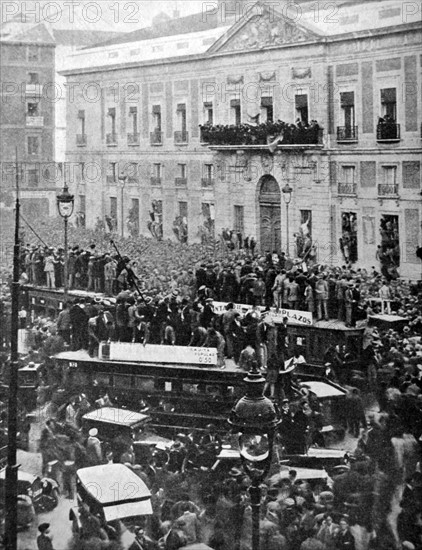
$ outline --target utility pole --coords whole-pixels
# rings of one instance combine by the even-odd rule
[[[18,330],[19,322],[18,318],[19,306],[19,287],[20,255],[19,224],[20,205],[19,198],[19,170],[17,148],[16,149],[16,192],[15,215],[15,225],[12,292],[11,299],[11,347],[9,388],[8,411],[8,448],[6,472],[5,503],[6,516],[5,521],[5,550],[17,550],[17,473],[18,467],[16,463],[17,455],[17,403],[18,381]]]

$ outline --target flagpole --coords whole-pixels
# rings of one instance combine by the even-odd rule
[[[5,525],[5,550],[17,550],[17,544],[17,450],[17,411],[18,375],[18,334],[19,290],[20,250],[19,227],[19,214],[20,210],[19,193],[19,176],[18,153],[16,147],[16,187],[15,220],[14,250],[13,263],[13,277],[11,295],[11,344],[10,367],[8,410],[8,447],[6,473],[5,508],[6,512]]]

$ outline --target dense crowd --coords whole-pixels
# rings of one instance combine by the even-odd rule
[[[351,460],[330,472],[330,479],[307,481],[293,470],[285,480],[274,463],[273,474],[262,487],[260,532],[262,550],[422,549],[422,481],[420,472],[422,421],[422,325],[420,288],[400,279],[389,281],[374,269],[334,268],[319,264],[308,266],[274,252],[258,256],[246,250],[185,245],[144,240],[118,242],[121,256],[111,249],[106,237],[85,232],[71,252],[85,265],[69,282],[78,289],[98,291],[72,300],[55,319],[21,317],[23,326],[31,326],[31,349],[24,361],[43,361],[37,393],[38,405],[50,407],[40,446],[45,470],[53,459],[59,460],[64,489],[71,495],[75,470],[80,466],[119,461],[128,465],[147,483],[153,494],[154,515],[138,534],[140,548],[174,550],[190,542],[203,541],[215,550],[251,549],[250,480],[235,468],[225,475],[216,475],[210,467],[224,440],[210,425],[206,433],[178,437],[162,455],[155,453],[146,458],[137,457],[131,442],[110,444],[99,440],[96,433],[84,438],[80,430],[80,417],[93,408],[113,404],[113,398],[106,394],[96,395],[94,400],[83,393],[68,403],[62,413],[51,404],[51,381],[47,379],[52,356],[69,347],[74,350],[85,348],[95,355],[100,341],[111,340],[217,347],[220,367],[230,357],[247,371],[255,361],[266,371],[268,395],[278,388],[283,417],[275,457],[304,451],[310,443],[322,444],[318,420],[318,404],[311,393],[305,393],[297,408],[291,406],[287,389],[278,387],[278,374],[286,357],[286,321],[277,325],[264,313],[274,307],[312,311],[318,319],[328,318],[353,326],[359,319],[376,312],[396,313],[408,320],[401,330],[365,328],[361,389],[351,389],[345,403],[344,427],[355,444]],[[88,536],[74,548],[114,548],[109,535],[97,519],[86,516]],[[335,381],[342,379],[347,350],[328,348],[324,359],[327,377]],[[379,407],[379,413],[364,414],[364,399],[369,396]],[[27,261],[36,251],[29,246],[21,257],[28,279]],[[60,256],[61,250],[36,250],[37,257]],[[101,260],[105,268],[94,272],[88,264]],[[227,303],[219,315],[214,309],[215,300]],[[114,265],[113,279],[107,279],[105,266]],[[241,312],[232,307],[235,302],[247,305]]]

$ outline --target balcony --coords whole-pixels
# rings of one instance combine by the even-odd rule
[[[378,187],[378,197],[388,197],[397,198],[398,196],[398,185],[396,184],[379,184]]]
[[[150,181],[151,185],[154,186],[161,186],[162,184],[162,178],[160,177],[155,176],[151,176]]]
[[[140,133],[128,133],[127,136],[127,142],[128,146],[138,146],[140,143]]]
[[[41,84],[26,84],[25,89],[25,95],[33,96],[37,96],[38,97],[42,96],[43,90],[43,85]]]
[[[174,134],[174,140],[175,144],[184,144],[188,143],[189,136],[187,131],[175,131]]]
[[[44,117],[42,116],[31,116],[27,115],[26,118],[26,126],[29,127],[43,127],[44,125]]]
[[[347,196],[356,196],[357,188],[357,187],[356,183],[338,183],[338,195]]]
[[[201,180],[201,184],[202,188],[210,188],[214,187],[215,181],[213,178],[202,178]]]
[[[77,134],[76,137],[76,145],[79,147],[85,147],[87,144],[87,135],[85,134]]]
[[[150,141],[151,145],[162,145],[163,141],[163,132],[161,132],[161,131],[157,129],[150,133]]]
[[[108,133],[106,136],[106,142],[107,146],[117,146],[118,141],[116,133]]]
[[[337,141],[340,142],[354,142],[358,141],[358,126],[340,126],[338,127],[337,128]]]
[[[176,177],[175,179],[175,183],[176,187],[186,187],[187,185],[187,178],[180,177]]]
[[[302,125],[288,124],[282,121],[278,121],[274,123],[270,122],[262,123],[256,126],[252,126],[247,124],[233,125],[214,125],[207,124],[200,127],[201,142],[210,146],[238,146],[269,147],[274,150],[278,147],[285,147],[298,146],[302,147],[311,146],[323,146],[323,129],[316,123],[306,126]]]
[[[400,125],[392,122],[385,122],[377,124],[377,142],[393,142],[400,141]]]

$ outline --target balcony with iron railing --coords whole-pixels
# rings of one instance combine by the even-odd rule
[[[340,142],[351,142],[358,141],[358,126],[338,126],[337,129],[337,141]]]
[[[117,146],[118,141],[116,133],[108,133],[106,136],[106,142],[107,146]]]
[[[398,196],[398,185],[396,184],[379,184],[378,187],[378,197],[390,197],[397,198]]]
[[[270,148],[298,146],[302,148],[308,146],[323,146],[323,129],[316,122],[309,125],[296,124],[289,124],[282,121],[276,122],[266,122],[253,126],[249,124],[229,125],[216,125],[206,124],[200,126],[200,137],[201,143],[211,146],[236,147],[242,146],[249,147],[270,147]]]
[[[76,137],[76,145],[79,147],[83,147],[87,145],[87,135],[85,134],[77,134]]]
[[[157,176],[151,176],[150,181],[151,185],[154,186],[161,186],[162,184],[162,178]]]
[[[174,134],[174,142],[177,144],[184,144],[188,143],[189,135],[187,131],[175,131]]]
[[[136,146],[140,144],[140,133],[128,133],[127,136],[127,142],[128,146]]]
[[[355,196],[357,192],[357,187],[356,183],[340,183],[339,181],[338,186],[338,195],[347,196]]]
[[[150,141],[151,145],[162,145],[163,141],[163,132],[162,132],[158,129],[156,129],[152,132],[150,132]]]
[[[400,141],[400,124],[395,123],[391,122],[382,122],[377,125],[377,142],[393,142]]]
[[[178,187],[186,187],[187,185],[187,178],[185,177],[176,177],[175,180],[175,186]]]
[[[201,184],[202,188],[210,188],[214,187],[215,181],[215,179],[213,178],[206,177],[201,179]]]

